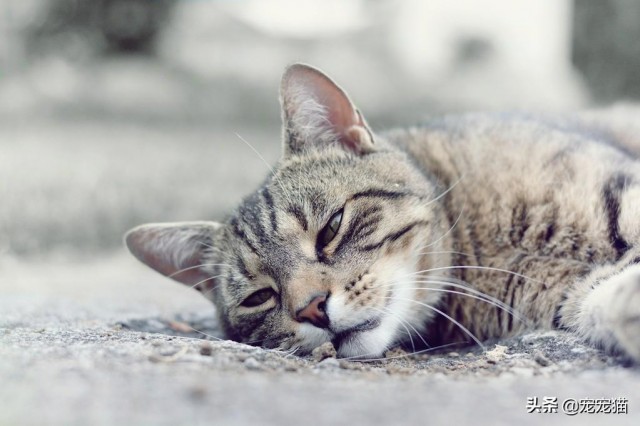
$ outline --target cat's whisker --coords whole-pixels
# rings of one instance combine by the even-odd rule
[[[243,142],[251,149],[253,150],[256,155],[260,158],[270,171],[273,178],[278,184],[282,190],[284,194],[287,199],[292,199],[291,195],[287,192],[284,186],[276,174],[273,168],[265,159],[253,145],[251,144],[239,134],[236,132],[234,132],[237,137]]]
[[[496,298],[481,292],[451,283],[435,281],[416,281],[417,284],[444,284],[448,286],[460,288],[465,290],[459,293],[485,302],[506,312],[527,326],[530,326],[529,320],[518,312],[515,308],[504,302]],[[438,290],[439,291],[446,291],[453,292],[453,290],[443,289]]]
[[[473,254],[460,252],[458,251],[454,251],[448,250],[450,251],[444,250],[446,251],[430,251],[417,253],[422,256],[433,254],[451,254],[469,257],[475,257],[475,255]],[[490,258],[495,259],[502,259],[504,258],[492,257]]]
[[[215,251],[218,253],[222,254],[225,252],[218,247],[214,246],[213,246],[202,241],[198,241],[199,244],[205,247],[210,250]]]
[[[405,298],[399,298],[396,296],[391,297],[384,297],[387,299],[396,300],[400,300],[415,303],[433,311],[441,315],[446,318],[459,328],[466,334],[474,340],[474,342],[484,350],[486,349],[480,340],[463,325],[458,321],[441,310],[430,305],[413,299]]]
[[[290,356],[299,348],[295,348],[293,351],[289,350],[285,350],[277,348],[271,348],[273,349],[266,348],[262,348],[262,350],[263,350],[270,353],[274,353],[282,356],[285,358]]]
[[[201,334],[215,341],[224,341],[227,339],[225,339],[211,335],[196,329],[187,324],[184,324],[186,327],[199,334]],[[200,339],[206,341],[210,339]]]
[[[413,284],[437,284],[461,289],[465,292],[460,292],[439,288],[409,288],[412,290],[430,290],[442,292],[458,294],[470,297],[478,300],[483,301],[504,311],[526,325],[527,327],[530,326],[529,321],[519,313],[511,306],[492,296],[474,288],[467,282],[450,277],[442,277],[429,275],[424,278],[430,278],[427,280],[413,280]],[[394,285],[391,284],[379,286],[382,287],[388,287]]]
[[[395,356],[373,359],[364,359],[360,362],[373,362],[390,360],[397,359],[405,358],[430,352],[448,347],[455,346],[468,343],[468,341],[456,341],[458,342],[453,342],[421,350],[410,353],[403,354]]]
[[[393,319],[397,320],[400,325],[405,329],[410,341],[413,351],[417,350],[416,349],[413,338],[409,329],[405,324],[405,322],[395,314],[390,311],[386,309],[385,310],[379,309],[375,307],[370,307],[370,309],[374,310],[384,315],[388,315],[392,317]]]
[[[212,341],[221,342],[228,341],[228,339],[222,338],[208,334],[191,326],[188,324],[182,324],[189,329],[196,333],[200,334],[207,337],[207,339],[200,339],[196,338],[197,340],[208,341]],[[269,352],[275,352],[279,354],[284,354],[287,356],[289,356],[296,352],[299,348],[296,347],[293,351],[284,351],[276,349],[262,349]],[[247,345],[252,345],[253,343],[257,343],[260,341],[256,340],[257,341],[240,342]]]
[[[455,288],[459,288],[464,290],[481,296],[487,299],[503,305],[507,307],[511,307],[503,301],[498,298],[487,293],[481,291],[476,288],[469,283],[463,280],[448,276],[432,275],[428,275],[426,276],[420,276],[417,278],[422,278],[428,280],[436,280],[443,281],[447,285]],[[412,282],[417,282],[420,280],[415,280]]]
[[[442,235],[437,239],[429,244],[419,248],[418,250],[422,250],[432,246],[438,243],[444,239],[448,234],[452,232],[459,222],[463,215],[466,205],[467,204],[463,204],[460,212],[457,218],[449,229]],[[424,253],[419,253],[422,254]]]
[[[286,353],[284,356],[285,359],[290,357],[294,355],[300,348],[299,346],[293,346],[289,351],[285,351]]]
[[[211,286],[211,288],[206,289],[208,290],[201,291],[201,294],[206,297],[210,293],[215,289],[215,286]],[[219,276],[215,276],[207,279],[206,281],[216,278],[221,277]],[[199,283],[195,284],[198,285]]]
[[[500,304],[486,298],[480,296],[459,291],[440,288],[434,287],[413,287],[407,289],[414,290],[426,290],[438,292],[442,292],[452,294],[456,294],[472,298],[481,301],[485,302],[500,309],[504,311],[515,318],[527,324],[527,320],[519,315],[514,309],[510,309],[508,305],[500,303]],[[421,282],[415,282],[420,283],[430,284],[432,283],[439,284],[442,282],[434,281],[425,281]]]
[[[368,362],[376,362],[409,357],[412,356],[434,351],[448,347],[468,343],[468,341],[458,341],[432,347],[410,353],[395,356],[374,358],[366,358],[367,355],[371,355],[371,353],[369,354],[358,355],[349,357],[340,358],[338,359],[347,361]]]
[[[379,355],[380,352],[369,352],[363,354],[355,355],[347,357],[338,357],[337,359],[341,360],[350,361],[354,361],[354,360],[359,362],[363,361],[367,359],[371,360],[375,360],[372,358],[367,358],[367,356]],[[382,349],[382,353],[386,352],[389,348]],[[377,360],[383,360],[386,358],[377,358]]]
[[[411,282],[414,284],[437,284],[462,289],[469,293],[467,293],[438,288],[407,288],[414,290],[430,290],[442,292],[455,293],[468,296],[486,302],[503,310],[522,322],[527,326],[530,326],[529,321],[517,312],[513,307],[494,297],[473,288],[467,285],[461,284],[457,282],[453,282],[447,277],[432,277],[437,279],[421,280],[415,280]],[[381,287],[388,287],[393,285],[382,285]]]
[[[198,241],[198,245],[199,244],[207,248],[215,250],[219,250],[220,249],[216,247],[206,243],[202,241]]]
[[[406,320],[402,320],[397,314],[393,312],[390,309],[382,307],[384,308],[378,308],[377,310],[390,315],[394,317],[402,324],[403,323],[409,326],[415,333],[426,347],[432,347],[426,341],[422,335],[410,322]],[[408,329],[407,331],[410,338],[414,352],[415,348],[413,345],[413,339],[411,338],[411,334]]]
[[[232,268],[232,266],[227,264],[204,263],[198,265],[187,267],[188,268],[183,268],[175,272],[168,275],[167,276],[168,278],[172,278],[175,276],[187,271],[200,268],[206,266],[223,266],[227,267]]]
[[[437,201],[443,197],[455,188],[462,180],[465,176],[464,172],[457,180],[444,191],[436,197],[425,204],[425,207]]]
[[[373,359],[367,359],[361,361],[366,362],[399,359],[434,351],[439,349],[443,349],[447,347],[455,346],[468,343],[468,341],[456,341],[458,342],[453,342],[446,344],[441,345],[434,347],[430,347],[426,349],[409,353],[393,356],[383,358]]]
[[[463,265],[452,265],[454,266],[436,267],[432,268],[414,272],[406,274],[405,276],[420,275],[428,273],[437,271],[450,270],[462,269],[479,270],[484,270],[489,271],[506,273],[521,278],[540,284],[548,286],[548,284],[544,282],[528,276],[521,274],[517,272],[505,269],[485,266]]]
[[[476,289],[468,283],[462,280],[457,279],[452,277],[448,277],[429,275],[424,277],[420,276],[417,278],[428,278],[430,283],[436,283],[459,288],[479,295],[493,301],[497,303],[504,303],[496,298],[488,294]],[[388,287],[392,287],[397,284],[388,284],[377,286],[383,288]],[[415,283],[422,282],[426,282],[427,280],[414,279],[410,282]]]
[[[190,286],[187,288],[193,289],[197,287],[201,284],[210,280],[224,276],[221,274],[219,275],[208,277],[200,281],[199,281],[191,286]],[[207,292],[209,291],[211,290],[207,290]],[[204,292],[203,294],[205,294]]]

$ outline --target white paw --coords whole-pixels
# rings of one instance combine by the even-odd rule
[[[603,282],[588,296],[584,308],[589,312],[592,319],[595,334],[605,347],[622,350],[640,363],[640,266],[633,266]]]
[[[612,308],[618,311],[614,332],[620,344],[624,350],[636,360],[640,362],[640,274],[635,274],[633,281],[627,282],[621,286]]]

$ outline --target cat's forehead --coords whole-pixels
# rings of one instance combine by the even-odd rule
[[[266,178],[261,186],[242,201],[237,210],[238,219],[244,220],[255,221],[265,214],[275,229],[275,217],[280,211],[296,216],[302,211],[323,217],[326,210],[332,210],[351,190],[355,190],[367,180],[363,174],[369,174],[365,169],[362,160],[338,151],[330,151],[326,153],[315,153],[282,159],[274,168],[272,173]]]
[[[279,195],[292,198],[307,198],[314,199],[323,195],[331,197],[340,195],[350,191],[358,191],[371,184],[384,182],[394,178],[383,171],[383,163],[387,153],[376,153],[363,156],[354,155],[338,148],[329,148],[282,159],[274,169],[274,173],[270,180],[270,184]]]
[[[274,170],[276,175],[285,180],[294,178],[297,180],[305,177],[309,179],[317,177],[327,178],[350,174],[354,167],[363,166],[363,158],[351,155],[341,149],[335,148],[327,148],[320,150],[315,150],[299,155],[294,155],[282,158],[276,166]],[[320,185],[323,182],[315,182]]]

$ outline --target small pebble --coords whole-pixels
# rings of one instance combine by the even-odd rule
[[[406,357],[408,354],[406,351],[399,347],[396,347],[386,351],[384,354],[385,358],[389,359]]]
[[[459,357],[460,355],[459,353],[455,352],[449,352],[448,355],[450,357]]]
[[[212,349],[211,345],[207,342],[203,342],[200,346],[200,354],[204,356],[211,356],[212,354]]]
[[[494,349],[489,351],[485,352],[486,361],[492,364],[496,364],[507,356],[506,351],[508,348],[505,346],[499,345],[495,345]]]
[[[335,360],[337,354],[336,350],[331,342],[326,342],[312,350],[312,356],[316,363],[328,358],[334,358]]]
[[[543,352],[539,350],[535,350],[533,353],[533,357],[536,362],[540,365],[543,366],[547,366],[551,364],[551,361],[545,356]]]
[[[244,360],[244,364],[247,369],[252,370],[261,370],[262,366],[256,359],[252,357],[249,357]]]

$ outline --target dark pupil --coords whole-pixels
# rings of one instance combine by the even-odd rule
[[[342,215],[342,210],[332,216],[328,223],[321,232],[319,242],[321,247],[324,247],[332,241],[336,235],[339,229],[341,223]]]
[[[269,289],[263,289],[254,293],[247,298],[241,304],[246,307],[254,307],[263,304],[271,298],[273,294],[273,290]]]

